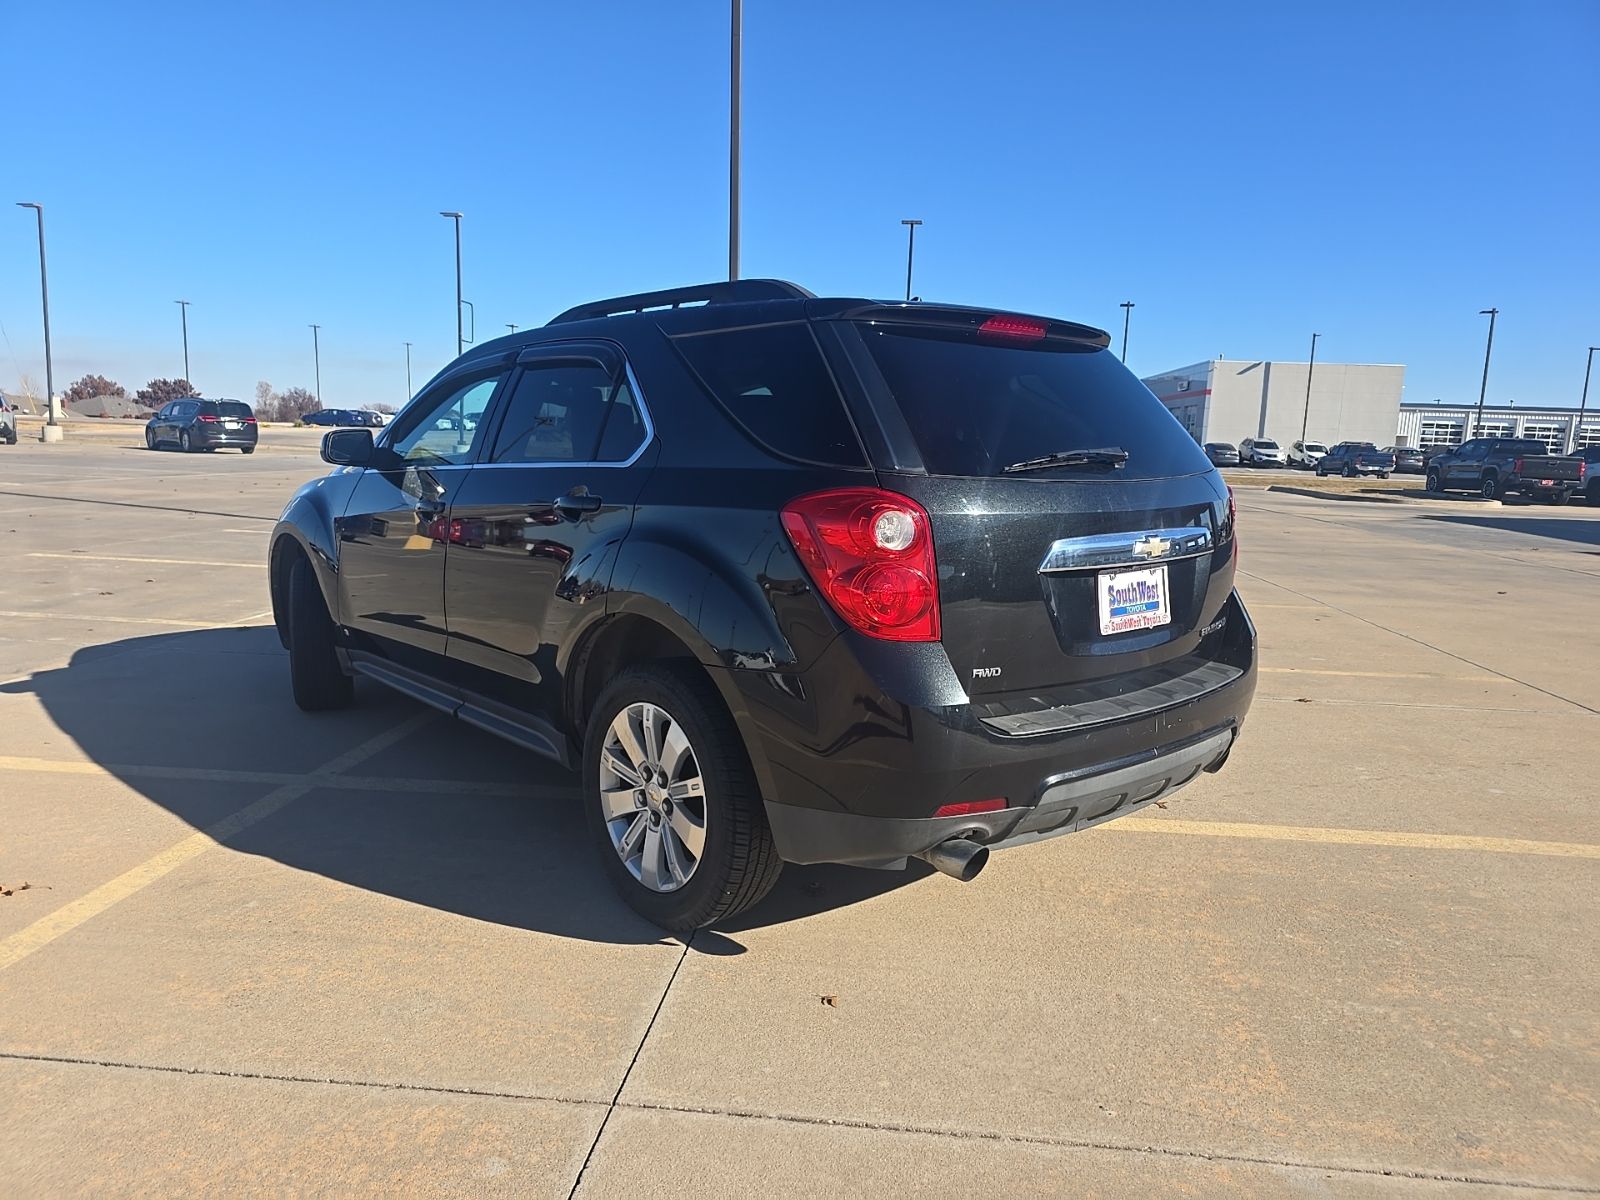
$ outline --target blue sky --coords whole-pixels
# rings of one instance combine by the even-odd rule
[[[1136,301],[1129,364],[1141,375],[1211,357],[1302,359],[1315,329],[1322,361],[1405,362],[1408,400],[1477,399],[1486,306],[1500,307],[1489,400],[1576,404],[1586,346],[1600,343],[1596,68],[1600,7],[1594,3],[1120,4],[745,0],[744,274],[793,278],[821,294],[899,295],[904,286],[904,217],[920,217],[915,291],[926,298],[1016,307],[1120,329],[1120,300]],[[403,400],[408,339],[418,386],[455,351],[453,240],[441,208],[464,211],[465,296],[475,302],[480,340],[598,296],[718,278],[726,272],[727,2],[719,0],[595,3],[101,3],[4,5],[5,80],[0,233],[0,382],[43,378],[34,223],[13,199],[46,204],[57,387],[93,369],[133,387],[183,371],[177,298],[189,299],[192,376],[206,394],[248,397],[261,378],[281,387],[312,384],[310,321],[322,325],[322,393],[329,406]]]

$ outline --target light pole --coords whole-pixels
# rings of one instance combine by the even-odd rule
[[[186,300],[178,300],[174,302],[180,306],[182,319],[184,362],[184,380],[191,383],[188,345],[187,338],[187,308],[190,302]]]
[[[408,403],[412,396],[411,349],[412,343],[408,341],[404,343],[406,354],[406,399]]]
[[[730,75],[730,189],[729,212],[729,263],[728,277],[731,281],[739,279],[740,207],[741,89],[742,36],[742,0],[731,0]]]
[[[1131,310],[1136,306],[1133,301],[1123,302],[1120,306],[1124,311],[1124,329],[1122,345],[1121,361],[1125,363],[1127,350],[1131,315]]]
[[[1578,413],[1573,425],[1572,450],[1577,449],[1577,440],[1581,432],[1583,418],[1586,411],[1587,395],[1593,358],[1595,353],[1600,347],[1589,347],[1588,351],[1582,396]]]
[[[37,218],[39,246],[47,395],[47,421],[39,439],[44,442],[54,442],[62,440],[64,431],[61,425],[59,409],[53,386],[53,362],[51,350],[43,209],[42,205],[34,202],[18,202],[18,206],[34,210]]]
[[[510,332],[514,334],[518,328],[517,324],[512,323],[508,323],[507,327]]]
[[[908,249],[905,300],[910,303],[912,293],[912,275],[914,255],[914,246],[915,228],[925,223],[919,219],[902,219],[900,223],[908,228]]]
[[[458,341],[458,357],[464,350],[464,345],[462,317],[461,231],[461,220],[463,215],[461,212],[443,211],[440,215],[453,220],[455,229],[456,300],[456,306]]]
[[[1320,334],[1314,332],[1312,337],[1303,414],[1301,437],[1302,444],[1306,437],[1309,413],[1309,403],[1311,395],[1312,381],[1314,371],[1316,347]]]
[[[319,333],[320,327],[317,323],[308,325],[313,330],[315,394],[319,409],[321,408],[320,387],[320,356]]]
[[[1482,413],[1484,405],[1496,317],[1499,311],[1496,307],[1480,311],[1479,315],[1489,315],[1490,317],[1482,379],[1474,429],[1468,432],[1468,438],[1480,436],[1482,421]]]

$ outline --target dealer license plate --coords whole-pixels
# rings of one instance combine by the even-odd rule
[[[1171,623],[1167,565],[1144,569],[1100,573],[1097,582],[1100,628],[1102,635],[1108,635],[1152,628]]]
[[[241,422],[234,420],[225,420],[223,423],[225,429],[236,429],[241,428]]]

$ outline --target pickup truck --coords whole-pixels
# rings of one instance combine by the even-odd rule
[[[1375,445],[1369,442],[1340,442],[1317,460],[1315,467],[1316,474],[1320,477],[1330,474],[1341,474],[1346,477],[1373,474],[1386,479],[1395,467],[1395,457],[1392,453],[1379,450]]]
[[[1499,499],[1510,492],[1533,498],[1564,505],[1574,492],[1584,489],[1588,465],[1579,457],[1550,455],[1545,442],[1535,439],[1479,438],[1465,442],[1454,451],[1435,455],[1429,460],[1426,488],[1436,494],[1456,490],[1473,490],[1485,499]]]

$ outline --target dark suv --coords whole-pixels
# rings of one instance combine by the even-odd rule
[[[185,452],[198,450],[211,451],[224,447],[240,449],[246,455],[253,453],[258,441],[258,422],[250,406],[244,402],[224,399],[209,400],[196,397],[171,401],[148,420],[146,430],[146,446],[153,451],[170,445]]]
[[[1063,321],[973,308],[817,298],[791,283],[751,280],[599,301],[474,349],[444,369],[386,429],[329,432],[322,455],[341,469],[299,490],[272,535],[271,596],[297,703],[307,711],[348,705],[359,673],[581,771],[587,819],[607,870],[635,909],[668,929],[689,930],[749,907],[773,885],[782,861],[899,867],[915,856],[962,880],[974,877],[993,849],[1069,832],[1153,802],[1226,761],[1255,689],[1255,633],[1235,590],[1233,497],[1198,445],[1112,353],[1105,332]]]

